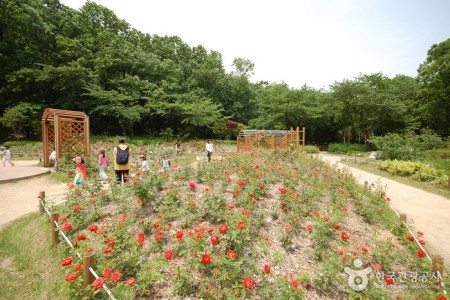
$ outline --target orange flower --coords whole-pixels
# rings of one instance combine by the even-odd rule
[[[117,272],[113,272],[111,275],[111,280],[114,282],[116,282],[120,280],[121,276],[120,272],[116,271]]]
[[[127,285],[131,287],[135,285],[135,279],[133,278],[129,278],[127,281]]]

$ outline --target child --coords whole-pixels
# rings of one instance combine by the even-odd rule
[[[181,152],[181,142],[182,141],[178,140],[177,141],[175,144],[176,155],[179,155]]]
[[[149,165],[147,159],[147,157],[146,156],[142,154],[143,155],[139,155],[141,156],[139,157],[142,163],[141,170],[144,174],[149,174]]]
[[[3,160],[3,164],[4,168],[6,166],[6,162],[10,162],[8,163],[12,166],[14,166],[14,163],[12,163],[11,158],[11,153],[9,149],[10,147],[6,145],[2,147],[0,148],[2,148],[4,152]]]
[[[76,174],[74,179],[74,183],[77,187],[78,186],[85,182],[85,181],[87,177],[85,164],[84,166],[84,159],[81,157],[77,157],[73,159],[76,164],[77,165],[75,171]]]
[[[108,164],[108,157],[106,157],[105,153],[105,149],[101,149],[100,152],[100,154],[98,158],[98,161],[99,175],[102,180],[107,180],[108,178],[108,177],[105,172],[106,169]]]
[[[49,160],[51,165],[53,165],[53,170],[55,173],[56,169],[56,152],[54,148],[53,150],[49,156]]]
[[[167,154],[165,155],[164,156],[162,162],[162,167],[164,172],[167,173],[170,169],[171,164],[170,159],[169,159]]]

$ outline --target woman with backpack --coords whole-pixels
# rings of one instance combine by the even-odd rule
[[[114,167],[116,179],[117,183],[126,182],[128,178],[129,174],[129,159],[131,155],[131,148],[126,145],[124,137],[119,140],[119,145],[115,147],[113,151],[114,159]]]

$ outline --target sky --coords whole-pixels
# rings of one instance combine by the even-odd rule
[[[235,58],[247,58],[255,64],[254,73],[250,78],[252,82],[265,81],[272,83],[286,83],[292,88],[300,88],[304,85],[318,89],[328,89],[329,85],[347,79],[352,80],[360,74],[371,74],[380,72],[391,78],[399,74],[417,77],[417,69],[427,56],[427,52],[433,44],[441,43],[450,37],[450,0],[226,0],[93,0],[98,4],[106,7],[141,32],[163,36],[178,36],[191,47],[201,45],[207,49],[221,52],[225,69],[229,72],[234,70],[232,63]],[[80,9],[87,0],[59,0],[63,4],[75,9]]]

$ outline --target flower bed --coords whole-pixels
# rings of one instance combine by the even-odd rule
[[[367,191],[358,186],[350,176],[308,156],[294,153],[266,151],[249,154],[225,154],[222,159],[207,163],[197,163],[194,158],[185,157],[177,170],[166,173],[153,172],[146,176],[137,174],[123,187],[114,185],[106,191],[100,183],[87,183],[83,189],[70,189],[65,203],[60,208],[61,224],[75,245],[75,251],[82,254],[93,250],[97,257],[96,270],[103,274],[91,287],[91,293],[107,298],[100,286],[105,282],[118,299],[183,299],[187,297],[194,299],[319,299],[403,297],[407,298],[436,296],[440,293],[414,287],[394,288],[398,282],[414,282],[412,278],[398,278],[391,273],[429,272],[429,261],[423,258],[417,245],[408,239],[409,234],[389,207],[388,201],[381,197],[382,187],[373,186]],[[82,281],[74,261],[67,265],[66,288],[74,299],[80,296]],[[359,292],[347,275],[360,268],[370,268],[367,285]]]

